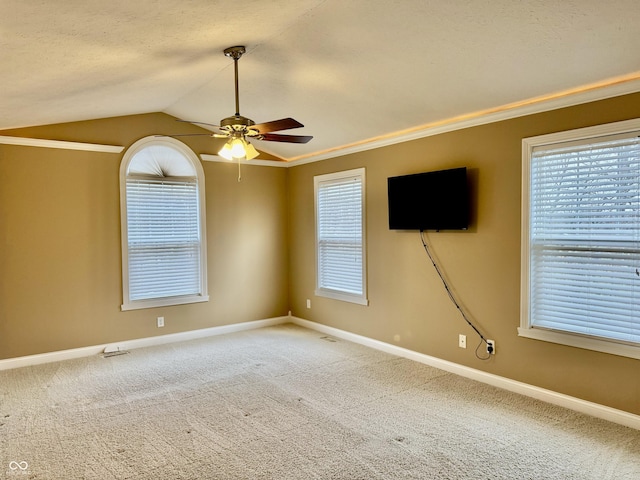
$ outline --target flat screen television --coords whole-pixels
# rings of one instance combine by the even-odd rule
[[[388,192],[389,226],[390,230],[466,230],[469,225],[469,205],[467,177],[467,171],[466,167],[436,171],[393,177],[388,177]]]

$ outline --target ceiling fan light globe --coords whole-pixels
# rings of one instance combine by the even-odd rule
[[[246,148],[245,146],[246,156],[246,160],[250,160],[257,157],[259,153],[251,143],[247,142],[246,143]]]
[[[232,158],[237,159],[242,159],[246,158],[246,142],[241,138],[237,138],[230,141],[231,153]]]
[[[226,160],[233,161],[232,150],[230,145],[228,141],[223,147],[219,150],[218,155],[226,159]]]

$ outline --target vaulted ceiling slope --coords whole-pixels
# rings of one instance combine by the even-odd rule
[[[240,112],[258,123],[291,116],[306,126],[289,133],[315,136],[309,144],[258,142],[258,148],[288,160],[320,158],[423,132],[432,126],[554,100],[575,97],[578,104],[583,93],[609,95],[640,91],[640,11],[637,0],[319,0],[222,1],[214,0],[61,0],[1,0],[0,11],[0,129],[5,129],[151,112],[164,112],[180,118],[215,124],[234,113],[233,62],[221,52],[231,45],[246,45],[247,52],[240,61]]]

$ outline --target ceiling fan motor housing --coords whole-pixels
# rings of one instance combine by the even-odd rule
[[[235,116],[228,117],[220,121],[220,126],[224,128],[225,127],[230,130],[243,130],[256,124],[254,121],[246,117],[239,115],[233,115]]]

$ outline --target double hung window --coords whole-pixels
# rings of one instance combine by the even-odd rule
[[[316,295],[367,305],[366,289],[365,234],[364,222],[365,216],[364,202],[365,174],[364,168],[352,170],[314,177],[316,222],[316,246],[317,270]]]
[[[640,358],[640,119],[527,139],[523,140],[523,200],[522,313],[520,335],[616,354]]]

